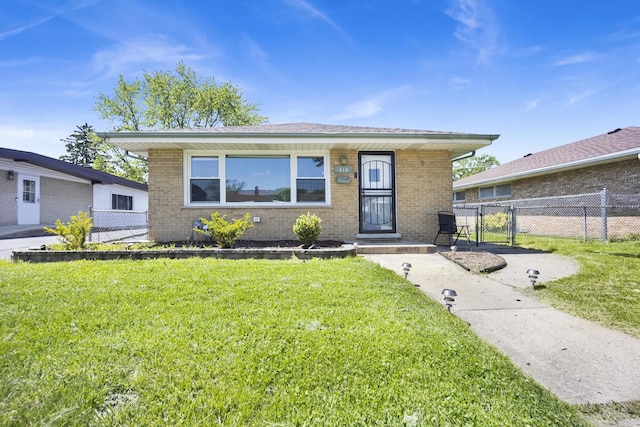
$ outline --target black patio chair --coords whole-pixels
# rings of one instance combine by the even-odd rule
[[[456,225],[456,218],[454,213],[450,211],[438,211],[438,218],[439,230],[434,241],[434,246],[440,234],[444,234],[449,236],[449,245],[455,245],[463,232],[465,233],[465,237],[471,249],[470,237],[468,227],[467,225]],[[454,235],[456,236],[455,241],[451,244],[451,239]]]

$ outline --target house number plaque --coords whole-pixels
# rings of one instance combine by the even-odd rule
[[[335,165],[334,168],[334,173],[337,174],[346,174],[351,175],[353,172],[353,166],[347,165]]]

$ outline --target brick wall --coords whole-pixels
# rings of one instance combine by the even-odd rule
[[[340,156],[347,156],[347,163],[357,172],[358,154],[357,150],[335,150],[330,153],[331,206],[305,207],[298,208],[285,206],[267,207],[218,208],[212,207],[202,208],[184,207],[183,151],[179,150],[149,150],[149,210],[150,238],[160,242],[187,240],[190,236],[192,221],[200,217],[208,217],[214,210],[227,215],[228,219],[241,217],[248,211],[252,217],[260,217],[261,221],[247,231],[243,238],[259,240],[284,239],[296,239],[292,227],[297,217],[308,212],[318,215],[322,220],[323,232],[320,238],[347,241],[355,241],[359,226],[359,202],[358,179],[353,177],[349,184],[337,184],[333,166],[340,165]],[[451,164],[448,152],[399,151],[396,155],[396,170],[397,204],[399,230],[403,238],[431,242],[437,232],[437,210],[451,209]]]
[[[8,170],[0,170],[0,226],[5,225],[13,225],[17,223],[17,204],[16,200],[17,192],[17,177],[10,181],[6,178]]]
[[[599,192],[606,187],[610,193],[635,194],[640,194],[640,160],[634,159],[594,166],[535,177],[522,179],[511,182],[512,196],[507,198],[478,200],[478,188],[467,189],[465,193],[465,203],[501,201],[553,196],[559,196]]]
[[[397,205],[399,231],[404,238],[431,243],[438,232],[437,211],[442,210],[452,210],[452,176],[450,155],[447,151],[432,152],[406,150],[396,152],[396,171]]]
[[[57,218],[66,223],[71,215],[75,215],[80,211],[87,212],[92,202],[92,187],[90,184],[80,183],[44,177],[40,177],[40,200],[41,224],[54,224]]]

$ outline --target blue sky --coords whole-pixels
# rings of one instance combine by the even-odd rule
[[[241,88],[246,99],[257,104],[270,123],[305,122],[479,133],[502,134],[498,140],[478,154],[491,154],[503,163],[530,153],[601,134],[619,127],[640,125],[640,2],[629,0],[350,0],[240,0],[234,1],[122,0],[3,0],[0,6],[0,146],[31,151],[55,157],[65,154],[63,139],[86,121],[100,131],[109,130],[112,124],[101,120],[93,108],[99,91],[111,95],[121,73],[128,81],[141,76],[143,71],[173,70],[181,60],[205,77],[213,76],[220,82],[230,81]]]

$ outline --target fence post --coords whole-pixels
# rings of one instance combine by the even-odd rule
[[[588,234],[587,213],[587,208],[585,205],[583,208],[583,243],[586,243],[588,238]]]
[[[608,231],[607,216],[608,196],[608,192],[607,188],[603,188],[601,192],[601,210],[602,232],[602,238],[604,242],[608,242]]]
[[[92,223],[93,221],[93,213],[92,206],[89,206],[88,209],[88,214],[91,219],[92,217]],[[88,241],[91,242],[92,242],[92,231],[93,227],[92,226],[88,233]]]
[[[511,246],[515,246],[516,244],[516,236],[517,230],[516,228],[517,224],[516,213],[515,204],[512,203],[509,208],[511,215],[511,236],[509,236],[511,241]]]

